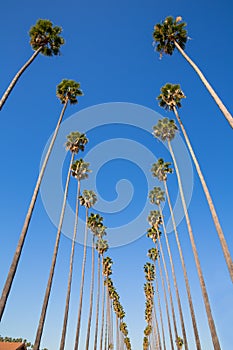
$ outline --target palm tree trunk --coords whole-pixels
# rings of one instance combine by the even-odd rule
[[[83,252],[82,271],[81,275],[80,294],[79,301],[78,318],[76,332],[76,336],[75,341],[74,350],[78,350],[79,345],[79,341],[81,322],[82,307],[83,297],[84,282],[85,274],[86,259],[87,245],[87,240],[88,228],[87,224],[88,218],[88,208],[86,208],[86,219],[85,228],[84,245]]]
[[[164,256],[163,249],[159,234],[158,235],[158,240],[161,253],[163,263],[165,274],[165,276],[167,284],[170,301],[171,308],[172,312],[172,316],[174,328],[175,337],[176,339],[178,338],[178,334],[176,320],[174,308],[174,305],[171,291],[171,287],[168,274],[167,268]],[[178,349],[178,344],[177,347]]]
[[[186,221],[193,252],[196,265],[200,283],[201,288],[204,302],[207,316],[213,344],[215,350],[221,350],[220,345],[216,330],[214,321],[213,319],[211,310],[208,296],[202,271],[194,238],[190,221],[187,209],[183,191],[182,184],[176,160],[170,141],[168,141],[169,150],[171,154],[176,172],[179,188],[180,193],[183,207]]]
[[[220,99],[212,87],[207,80],[204,75],[198,67],[184,51],[175,40],[174,43],[176,47],[182,55],[193,68],[198,75],[201,80],[207,89],[214,100],[232,128],[233,128],[233,118],[230,113]]]
[[[107,323],[107,318],[106,316],[105,329],[105,337],[104,346],[104,350],[107,350],[108,346],[108,323],[107,325],[108,321]]]
[[[74,157],[74,153],[72,153],[71,159],[66,182],[64,195],[62,208],[59,222],[54,250],[51,266],[45,294],[41,313],[39,323],[37,330],[36,338],[34,343],[33,350],[39,350],[42,335],[44,326],[46,313],[52,285],[53,278],[56,262],[58,251],[60,240],[62,226],[65,212],[69,183],[70,177],[71,171],[70,173],[71,166],[73,162]]]
[[[94,350],[98,349],[97,348],[98,331],[99,319],[99,311],[100,293],[100,254],[98,254],[98,275],[97,288],[97,292],[96,309],[96,324],[95,329],[94,346]]]
[[[156,341],[157,349],[162,350],[161,340],[159,328],[158,321],[155,308],[155,304],[153,309],[154,313],[154,316],[155,326],[157,337]]]
[[[190,311],[192,322],[197,350],[201,350],[200,338],[199,337],[198,331],[195,314],[192,299],[190,287],[186,268],[185,264],[182,250],[177,230],[173,211],[166,181],[164,181],[164,185],[170,211],[173,224],[174,231],[177,244],[181,261],[185,282],[188,299]]]
[[[17,82],[20,77],[26,69],[34,60],[38,55],[42,49],[43,48],[42,46],[36,50],[32,55],[30,58],[17,73],[12,80],[2,97],[0,101],[0,110],[1,110],[6,101],[10,94]]]
[[[118,319],[117,314],[115,314],[116,320],[116,349],[119,349],[119,330]]]
[[[104,276],[102,273],[102,317],[101,328],[100,345],[100,350],[104,349],[103,348],[103,338],[104,330],[105,308],[105,291],[104,280]],[[102,266],[103,264],[103,255],[102,257]]]
[[[70,267],[69,271],[68,282],[66,300],[65,310],[63,324],[62,335],[60,345],[60,350],[64,350],[65,344],[66,333],[67,329],[67,325],[69,310],[70,299],[71,289],[73,270],[73,264],[75,247],[75,243],[77,232],[78,221],[79,207],[80,186],[80,180],[78,180],[77,192],[76,203],[76,208],[75,219],[73,237],[71,250],[70,259]]]
[[[160,274],[161,279],[162,283],[163,292],[164,294],[165,304],[167,316],[168,325],[170,341],[171,345],[171,349],[174,350],[173,339],[171,327],[169,312],[167,297],[165,286],[164,280],[163,276],[162,271],[160,260],[160,258],[158,258],[158,262]]]
[[[173,280],[175,288],[177,301],[178,305],[178,308],[181,322],[182,332],[184,343],[185,349],[188,350],[188,347],[186,333],[185,327],[183,314],[180,297],[177,281],[175,271],[173,260],[171,252],[170,245],[168,240],[166,228],[164,223],[162,211],[161,206],[160,204],[159,207],[160,214],[162,218],[162,222],[165,239],[168,253],[171,267]]]
[[[166,350],[165,333],[164,330],[164,326],[162,312],[161,304],[160,300],[159,289],[157,276],[156,271],[156,265],[154,262],[155,272],[155,277],[156,287],[156,291],[158,303],[160,318],[161,327],[162,331],[163,345],[163,350]]]
[[[89,348],[90,335],[91,325],[92,315],[93,303],[94,285],[94,264],[95,260],[94,247],[94,235],[93,233],[92,248],[92,271],[91,278],[90,295],[90,303],[89,314],[87,330],[86,339],[86,350],[90,349]]]
[[[17,268],[22,251],[24,243],[27,233],[29,225],[32,215],[36,201],[39,191],[41,183],[46,167],[47,163],[53,147],[60,126],[65,110],[67,106],[68,100],[67,100],[64,105],[55,130],[47,152],[42,166],[40,171],[34,191],[32,197],[24,223],[19,239],[13,259],[11,264],[5,284],[3,289],[2,294],[0,301],[0,321],[1,321],[10,291]]]
[[[217,231],[218,235],[222,248],[226,262],[230,275],[232,281],[233,283],[233,263],[224,234],[221,227],[215,208],[210,194],[206,183],[198,162],[192,147],[185,129],[177,111],[178,110],[174,107],[173,106],[173,110],[178,121],[184,136],[187,145],[191,155],[197,171],[200,180],[207,200],[212,217]]]

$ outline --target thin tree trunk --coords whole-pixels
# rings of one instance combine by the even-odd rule
[[[155,304],[153,310],[154,311],[154,315],[155,325],[157,336],[157,342],[156,340],[157,348],[160,350],[162,350],[161,340],[159,327],[158,323],[157,314],[156,316]]]
[[[104,346],[104,350],[107,350],[108,344],[108,327],[107,322],[107,318],[106,316],[105,329],[105,337]]]
[[[100,345],[100,350],[104,349],[103,348],[103,340],[104,326],[104,322],[105,316],[104,318],[105,312],[104,313],[105,309],[105,291],[104,280],[104,276],[102,273],[102,319],[101,328]],[[102,257],[102,266],[103,264],[103,255]]]
[[[159,289],[157,276],[156,269],[156,265],[154,262],[155,272],[155,277],[156,287],[156,291],[158,302],[160,318],[162,332],[163,344],[163,350],[166,350],[166,344],[165,339],[164,326],[162,312],[161,304],[160,300]]]
[[[176,339],[178,338],[178,334],[176,320],[174,308],[174,305],[171,291],[171,287],[168,274],[167,268],[164,256],[163,249],[159,234],[158,235],[158,240],[161,253],[163,264],[165,273],[166,283],[167,281],[168,293],[169,295],[171,308],[172,312],[172,316],[174,328],[175,338]],[[178,344],[177,347],[178,349]]]
[[[233,128],[233,118],[230,113],[225,106],[212,87],[207,80],[204,75],[198,67],[184,51],[175,40],[174,43],[176,47],[182,55],[193,68],[198,75],[201,80],[205,86],[223,114],[232,128]]]
[[[84,240],[83,255],[82,270],[81,274],[80,293],[79,301],[78,318],[76,332],[76,336],[75,341],[74,350],[78,350],[79,345],[79,341],[81,322],[82,307],[83,299],[83,292],[84,286],[85,270],[86,262],[87,244],[87,240],[88,228],[87,224],[88,218],[88,208],[86,208],[86,214],[85,233]]]
[[[1,321],[10,291],[17,268],[22,251],[31,218],[39,191],[41,183],[46,167],[47,163],[53,147],[60,126],[65,110],[67,106],[68,100],[67,100],[63,108],[60,116],[55,130],[43,163],[37,181],[32,197],[24,223],[19,239],[13,259],[11,264],[5,284],[3,289],[2,294],[0,301],[0,321]]]
[[[73,264],[75,248],[75,243],[77,232],[78,221],[79,207],[80,186],[80,180],[78,180],[77,192],[76,203],[76,208],[75,219],[73,237],[71,250],[70,259],[70,267],[69,271],[68,282],[66,300],[65,310],[64,317],[63,325],[62,334],[60,345],[60,350],[64,350],[65,344],[66,333],[67,329],[67,325],[69,310],[70,299],[71,289],[73,270]]]
[[[71,171],[70,173],[71,166],[73,162],[74,157],[74,153],[72,153],[71,159],[67,176],[64,195],[62,208],[59,222],[54,250],[51,266],[45,294],[41,312],[39,323],[37,330],[36,338],[34,343],[33,350],[39,350],[42,335],[44,326],[47,309],[49,299],[51,290],[54,273],[59,246],[62,227],[65,211],[68,192],[69,183],[70,177]]]
[[[188,350],[188,347],[186,333],[185,327],[184,320],[181,303],[179,291],[176,277],[174,265],[172,256],[170,246],[167,235],[167,233],[165,225],[163,218],[162,210],[160,205],[159,204],[159,209],[162,220],[163,229],[166,242],[167,249],[169,257],[171,267],[173,280],[175,288],[177,301],[178,305],[179,313],[181,322],[182,332],[184,342],[184,346],[186,350]]]
[[[94,350],[98,349],[97,348],[98,333],[99,317],[99,310],[100,292],[100,254],[98,254],[98,275],[97,288],[97,292],[96,309],[96,324],[95,329],[94,346]]]
[[[166,181],[164,181],[164,185],[167,198],[170,211],[173,224],[174,231],[177,244],[181,261],[184,276],[186,288],[188,299],[192,323],[195,337],[196,347],[197,350],[201,350],[201,345],[199,336],[198,331],[195,314],[192,299],[190,287],[186,268],[185,264],[182,250],[179,238],[173,211]]]
[[[118,319],[117,314],[115,314],[116,318],[116,349],[119,349],[119,330]]]
[[[160,274],[161,279],[162,283],[163,292],[164,294],[165,304],[167,316],[168,324],[169,334],[171,346],[171,349],[174,350],[173,339],[171,327],[169,312],[167,297],[165,286],[164,280],[163,276],[162,271],[160,260],[160,258],[158,258],[158,262]]]
[[[173,110],[178,121],[184,136],[187,145],[194,163],[200,180],[207,200],[212,217],[217,231],[218,235],[222,248],[226,262],[230,275],[230,276],[233,283],[233,263],[225,237],[220,224],[214,205],[202,172],[197,159],[194,152],[183,124],[175,107],[173,107]]]
[[[90,335],[91,325],[92,315],[93,303],[94,285],[94,263],[95,259],[94,248],[94,236],[93,234],[92,247],[92,271],[91,278],[90,295],[90,303],[89,314],[87,330],[86,339],[86,350],[90,349],[89,348]]]
[[[111,300],[110,302],[109,292],[107,288],[107,320],[106,318],[107,326],[108,326],[107,329],[108,338],[107,345],[108,350],[111,343],[111,313],[110,304]]]
[[[183,207],[186,221],[193,252],[196,265],[200,283],[201,288],[204,302],[207,316],[213,344],[215,350],[219,350],[221,349],[214,322],[212,315],[212,311],[211,310],[208,296],[202,271],[194,238],[190,221],[187,209],[184,195],[180,176],[179,171],[174,153],[170,142],[168,141],[169,150],[171,154],[176,172],[177,176],[180,193]]]
[[[1,110],[6,101],[10,94],[17,82],[20,77],[26,69],[34,60],[40,52],[41,51],[43,47],[41,46],[35,51],[29,59],[17,73],[12,80],[2,97],[0,101],[0,110]]]

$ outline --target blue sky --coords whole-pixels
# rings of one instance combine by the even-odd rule
[[[72,1],[68,3],[43,0],[36,5],[28,1],[5,3],[1,6],[2,46],[0,90],[2,94],[15,73],[32,53],[29,43],[28,31],[38,18],[49,18],[54,24],[63,26],[63,35],[66,41],[60,57],[50,58],[39,56],[21,78],[1,112],[1,151],[0,250],[0,286],[3,286],[18,239],[35,182],[44,148],[54,128],[62,107],[55,95],[57,84],[65,78],[79,81],[84,92],[77,106],[67,108],[65,120],[75,115],[78,131],[86,122],[78,112],[103,103],[123,102],[138,105],[162,115],[170,116],[159,108],[155,99],[165,82],[179,83],[186,96],[180,114],[206,177],[230,249],[233,255],[232,224],[233,192],[231,178],[233,167],[230,155],[233,146],[232,131],[215,104],[192,69],[178,53],[160,60],[152,45],[153,26],[168,15],[181,16],[186,20],[189,38],[186,51],[201,68],[229,109],[233,111],[231,86],[232,74],[232,50],[230,44],[232,37],[232,2],[197,1],[194,5],[183,1],[172,2],[140,1],[97,2],[91,1],[84,3]],[[50,219],[39,196],[19,266],[0,329],[0,334],[34,340],[56,234],[56,228]],[[230,350],[233,339],[231,325],[233,320],[232,307],[232,288],[217,236],[198,178],[194,173],[194,185],[190,208],[190,216],[219,337],[224,350]],[[141,349],[144,325],[143,265],[147,259],[146,254],[151,245],[141,229],[135,235],[138,239],[129,244],[110,249],[109,254],[114,259],[113,277],[124,307],[133,349]],[[119,156],[99,169],[96,163],[90,178],[92,182],[97,175],[96,189],[106,202],[117,200],[117,184],[121,179],[121,195],[126,196],[133,189],[132,202],[125,209],[116,214],[103,213],[107,227],[122,224],[130,225],[133,217],[142,211],[148,190],[147,185],[153,183],[150,173],[150,167],[141,169],[138,162]],[[145,158],[149,163],[151,151],[157,159],[160,155],[170,161],[167,149],[142,128],[134,127],[134,113],[129,115],[130,127],[121,122],[117,127],[111,124],[120,122],[116,117],[109,116],[110,125],[100,126],[104,116],[100,112],[92,115],[100,125],[87,133],[90,140],[84,156],[95,152],[95,147],[107,140],[115,140],[115,145],[105,151],[108,155],[124,140],[133,140],[146,149]],[[60,339],[71,241],[64,235],[61,240],[59,255],[42,344],[50,350],[57,350]],[[180,239],[184,250],[203,348],[212,349],[208,327],[185,223],[183,219],[179,226]],[[77,245],[71,307],[66,349],[72,348],[76,318],[82,247]],[[169,237],[173,249],[178,279],[187,321],[188,336],[192,343],[193,338],[184,284],[174,237],[171,233]],[[173,202],[177,195],[177,185],[174,174],[169,181]],[[69,206],[74,207],[75,184],[72,180],[69,196]],[[62,178],[64,182],[68,161],[67,156],[62,171]],[[51,195],[56,206],[58,199],[55,191]],[[142,226],[147,227],[146,216],[141,218]],[[165,205],[165,218],[170,217]],[[127,150],[131,151],[135,149],[132,143]],[[89,301],[87,292],[85,307]]]

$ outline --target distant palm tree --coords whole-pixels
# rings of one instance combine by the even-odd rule
[[[94,274],[95,268],[94,264],[95,260],[95,237],[101,235],[99,236],[106,234],[105,232],[105,228],[106,228],[103,224],[103,218],[98,214],[94,214],[92,212],[88,219],[88,226],[92,232],[93,233],[92,246],[92,253],[91,276],[90,297],[90,302],[89,313],[87,329],[86,338],[86,350],[90,349],[89,348],[90,335],[92,316],[93,303],[94,287]]]
[[[47,311],[48,304],[50,296],[53,279],[54,273],[57,257],[59,246],[61,233],[64,217],[66,205],[67,196],[72,164],[74,159],[74,155],[78,153],[79,151],[84,149],[84,146],[88,141],[84,134],[80,134],[79,132],[76,132],[76,137],[72,145],[70,142],[71,135],[67,136],[68,140],[65,147],[71,151],[71,160],[70,165],[68,171],[63,201],[59,222],[57,230],[57,234],[54,249],[50,270],[49,276],[43,302],[40,318],[37,330],[36,337],[34,345],[33,350],[39,350],[42,335]],[[79,136],[81,139],[80,141]],[[80,145],[80,147],[77,146]]]
[[[96,306],[96,324],[95,329],[94,346],[94,350],[98,349],[97,348],[98,333],[99,317],[99,313],[100,293],[100,286],[101,260],[101,256],[103,259],[103,255],[108,249],[108,244],[106,240],[99,236],[99,237],[96,243],[96,249],[98,253],[98,260],[97,283],[97,287]]]
[[[173,160],[174,165],[177,177],[182,203],[188,230],[193,252],[196,265],[204,302],[207,316],[213,344],[215,350],[220,350],[220,345],[215,326],[214,320],[213,318],[208,295],[200,263],[196,245],[193,234],[190,220],[187,208],[185,199],[181,180],[179,171],[176,160],[171,143],[172,139],[174,138],[177,131],[178,130],[174,120],[169,120],[167,117],[158,121],[157,125],[153,127],[153,135],[157,138],[161,139],[163,141],[167,141],[170,153]]]
[[[191,293],[190,286],[188,278],[187,271],[184,260],[184,258],[180,242],[176,226],[176,224],[172,207],[168,190],[167,183],[167,175],[172,173],[173,171],[171,167],[171,162],[165,162],[161,157],[157,162],[153,164],[151,171],[153,176],[158,178],[159,181],[163,182],[165,188],[166,196],[168,201],[169,209],[170,210],[177,244],[182,265],[188,299],[193,328],[195,337],[196,346],[197,350],[201,350],[200,338],[199,337],[197,325]],[[154,186],[154,189],[150,192],[149,197],[152,202],[157,204],[161,201],[163,197],[161,194],[160,188]]]
[[[74,229],[70,257],[70,266],[68,280],[66,300],[63,325],[61,341],[60,342],[60,350],[64,350],[67,326],[68,317],[70,300],[71,289],[73,270],[73,264],[75,248],[75,243],[76,239],[78,222],[79,208],[79,204],[80,190],[81,180],[88,178],[88,174],[90,171],[88,167],[89,167],[89,163],[84,162],[83,159],[79,159],[74,162],[71,167],[72,171],[72,175],[76,179],[78,184],[77,187],[76,208],[75,217]]]
[[[111,285],[111,280],[110,276],[112,275],[112,266],[113,262],[111,258],[107,256],[103,259],[102,266],[103,273],[105,280],[104,280],[106,299],[106,325],[105,344],[105,348],[108,347],[111,340],[110,337],[110,307],[108,290],[108,286]],[[103,321],[102,319],[102,324],[101,328],[103,328]]]
[[[157,258],[159,269],[160,276],[162,284],[163,293],[164,295],[165,305],[167,317],[169,333],[170,342],[171,346],[171,349],[174,350],[173,339],[171,327],[170,317],[168,303],[167,296],[162,269],[159,256],[158,254]],[[149,229],[148,232],[148,237],[152,239],[156,246],[156,247],[158,251],[158,240],[161,233],[158,229],[158,227],[156,228],[152,227],[152,229]],[[153,231],[153,235],[152,233]]]
[[[174,328],[175,336],[176,340],[178,338],[178,334],[177,327],[175,312],[172,294],[171,291],[171,287],[169,278],[168,273],[166,262],[164,256],[163,250],[162,243],[160,239],[160,235],[158,235],[158,241],[162,259],[165,273],[165,278],[167,283],[168,291],[170,302],[172,312],[172,316]],[[154,211],[151,211],[149,217],[148,215],[148,220],[149,224],[153,227],[154,226],[155,228],[158,227],[157,223],[159,220],[159,224],[162,223],[163,223],[163,219],[161,211],[156,210],[152,210]]]
[[[159,252],[157,248],[152,248],[148,250],[148,257],[153,261],[155,273],[155,281],[157,298],[159,310],[161,327],[162,331],[163,345],[163,349],[166,350],[166,345],[164,327],[163,318],[161,305],[160,298],[158,282],[158,279],[156,271],[156,262],[159,257]]]
[[[185,30],[186,24],[185,22],[180,22],[183,20],[180,16],[175,19],[169,15],[161,24],[156,24],[154,27],[153,37],[155,45],[157,42],[157,50],[161,55],[164,53],[170,55],[172,55],[176,47],[182,55],[192,67],[198,75],[201,80],[225,117],[232,128],[233,128],[233,118],[230,113],[220,99],[201,71],[198,67],[190,58],[184,51],[187,40],[187,31]]]
[[[86,258],[87,246],[88,224],[88,219],[89,209],[94,206],[97,200],[96,194],[93,191],[89,190],[84,190],[82,194],[83,195],[79,197],[80,203],[80,204],[86,208],[86,215],[85,232],[83,250],[82,272],[81,273],[80,294],[79,298],[78,317],[77,325],[76,330],[76,336],[75,341],[74,350],[77,350],[79,346],[79,341],[81,322],[82,307],[83,301],[83,294],[84,284],[85,274]]]
[[[17,268],[24,244],[28,229],[35,205],[45,170],[56,139],[63,116],[68,103],[70,100],[70,104],[74,104],[78,102],[77,100],[77,96],[81,96],[82,94],[81,90],[76,86],[80,87],[79,83],[72,81],[68,81],[69,85],[66,80],[66,89],[63,89],[63,93],[61,94],[59,86],[63,86],[63,81],[58,85],[57,90],[57,95],[58,97],[64,105],[61,113],[55,130],[48,149],[43,162],[34,190],[28,210],[25,219],[14,256],[8,274],[2,293],[0,301],[0,321],[1,321],[11,287]],[[78,133],[80,135],[76,139],[78,143],[77,146],[82,145],[82,148],[88,141],[85,136],[85,135]]]
[[[32,48],[35,52],[33,54],[30,58],[16,74],[0,100],[0,110],[1,110],[8,97],[16,84],[18,80],[23,73],[34,60],[38,55],[40,53],[46,56],[51,56],[60,54],[60,47],[65,43],[64,39],[60,35],[62,31],[62,27],[54,26],[52,22],[48,20],[39,19],[34,26],[30,29],[29,33],[30,37],[30,43]]]
[[[206,197],[213,220],[219,237],[222,248],[228,268],[232,280],[233,282],[233,264],[226,240],[219,221],[214,205],[202,172],[200,166],[196,157],[185,129],[178,113],[177,108],[181,108],[181,99],[186,97],[178,84],[172,84],[168,83],[161,88],[161,94],[157,98],[159,101],[159,105],[169,111],[173,111],[176,117],[184,136],[187,145],[194,163],[200,180]]]
[[[153,319],[154,299],[154,292],[153,283],[155,279],[155,266],[152,264],[147,262],[144,266],[144,270],[146,281],[144,285],[144,290],[146,301],[145,306],[145,316],[146,326],[144,330],[144,341],[143,339],[144,347],[148,344],[148,348],[152,346],[151,342],[152,324]]]
[[[160,187],[155,187],[149,194],[150,201],[152,204],[156,204],[159,208],[159,214],[162,219],[162,222],[164,234],[170,262],[172,273],[173,280],[175,288],[180,318],[181,322],[183,338],[184,338],[185,349],[188,350],[188,347],[186,333],[183,314],[180,297],[177,281],[175,271],[173,260],[171,252],[170,246],[167,235],[166,228],[164,222],[161,205],[161,202],[165,201],[164,192]]]

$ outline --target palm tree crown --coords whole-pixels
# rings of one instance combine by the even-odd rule
[[[149,193],[149,197],[151,204],[161,205],[160,204],[160,203],[165,201],[165,192],[159,187],[154,187]]]
[[[35,51],[41,48],[40,52],[44,55],[47,56],[59,55],[60,53],[60,48],[65,42],[63,38],[60,35],[62,31],[62,28],[57,26],[53,26],[53,23],[49,20],[43,19],[39,19],[34,26],[31,27],[29,32],[30,38],[30,43],[32,47]]]
[[[158,121],[157,125],[153,126],[153,136],[162,140],[163,141],[171,141],[175,136],[178,129],[176,125],[174,120],[166,118],[163,118]]]
[[[163,162],[165,161],[161,158],[159,159],[158,159],[157,163],[153,163],[151,171],[152,171],[152,176],[157,177],[159,181],[166,181],[167,177],[167,173],[168,174],[173,172],[172,168],[170,168],[171,163],[169,162]],[[152,193],[151,196],[152,198]]]
[[[97,197],[94,191],[90,190],[84,190],[81,196],[79,196],[80,205],[84,206],[89,209],[90,208],[94,206],[97,200]]]
[[[160,90],[161,92],[157,99],[159,102],[159,106],[166,109],[167,110],[174,110],[174,107],[180,108],[181,106],[181,99],[185,98],[186,97],[181,89],[179,84],[174,84],[166,83]]]
[[[148,250],[148,254],[147,254],[150,259],[154,262],[159,258],[159,250],[156,248],[152,248]]]
[[[164,52],[165,54],[172,55],[175,48],[175,43],[176,41],[183,50],[187,41],[187,31],[185,30],[186,24],[185,22],[181,22],[182,18],[180,16],[175,19],[171,16],[169,16],[161,23],[155,25],[153,34],[154,44],[157,45],[156,49],[160,54],[162,56]]]
[[[71,172],[72,176],[76,178],[79,181],[88,178],[88,173],[92,171],[89,168],[88,170],[89,164],[90,163],[85,162],[81,157],[80,159],[75,161],[72,165],[71,168]]]
[[[80,83],[77,82],[73,80],[63,79],[59,85],[58,83],[56,94],[57,96],[60,100],[63,105],[65,103],[67,99],[69,100],[70,104],[76,104],[78,103],[77,96],[83,96],[83,93],[81,89],[80,88]]]
[[[76,154],[80,151],[84,151],[85,146],[88,142],[88,140],[85,135],[77,131],[75,132],[71,132],[67,137],[67,141],[65,145],[66,149],[67,150],[71,150],[69,151]]]

